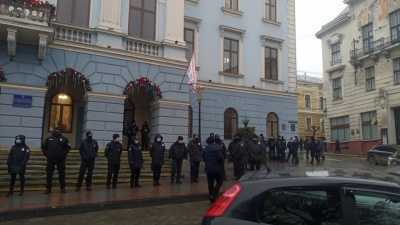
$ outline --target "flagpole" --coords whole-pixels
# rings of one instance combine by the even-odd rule
[[[190,59],[187,67],[183,76],[182,80],[180,84],[179,90],[181,90],[181,87],[185,77],[187,74],[187,70],[189,69],[190,63],[192,59],[194,56],[194,50],[192,53],[192,57]]]

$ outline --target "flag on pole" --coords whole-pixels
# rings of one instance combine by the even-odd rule
[[[375,114],[371,121],[371,125],[374,125],[377,121],[377,115]]]
[[[186,75],[187,75],[189,80],[188,81],[188,86],[189,84],[191,88],[194,93],[196,90],[197,77],[195,64],[195,60],[194,53],[193,53],[186,71]]]

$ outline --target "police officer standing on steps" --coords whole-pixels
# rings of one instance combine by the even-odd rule
[[[79,151],[81,158],[81,163],[80,168],[79,175],[76,188],[75,189],[76,192],[80,190],[86,170],[87,169],[88,171],[86,179],[86,190],[88,191],[92,191],[91,185],[92,183],[92,177],[95,163],[95,159],[97,155],[98,149],[98,145],[97,141],[93,139],[93,134],[91,131],[87,131],[86,134],[86,139],[82,141],[79,147]]]
[[[11,174],[10,187],[9,191],[6,196],[9,197],[13,195],[13,192],[16,179],[17,173],[19,174],[20,182],[20,189],[19,196],[23,196],[24,194],[25,175],[26,167],[30,155],[30,151],[29,147],[25,144],[25,136],[23,135],[19,135],[15,137],[15,145],[11,148],[7,161],[8,168],[8,172]]]
[[[46,171],[47,175],[46,186],[46,190],[43,194],[47,194],[51,193],[52,184],[52,180],[55,166],[57,166],[59,177],[60,188],[62,193],[66,193],[65,186],[65,172],[66,166],[65,161],[68,154],[70,150],[70,144],[68,138],[63,136],[59,127],[55,127],[51,137],[46,138],[41,148],[44,155],[47,159]]]
[[[176,182],[177,184],[181,184],[180,177],[181,179],[181,174],[182,164],[183,160],[187,160],[188,156],[187,155],[187,149],[182,136],[179,136],[177,142],[173,143],[169,150],[169,155],[168,157],[172,162],[171,179],[170,184],[174,184],[175,176],[175,172],[176,174]]]
[[[219,134],[215,134],[215,145],[220,148],[220,150],[223,156],[223,163],[221,165],[221,174],[224,181],[227,181],[226,173],[225,168],[225,162],[227,154],[227,149],[225,145],[221,139],[220,138]]]
[[[249,157],[250,171],[254,171],[254,167],[257,169],[255,170],[260,170],[261,163],[263,155],[262,147],[261,142],[258,141],[257,135],[254,134],[252,138],[252,141],[249,142]]]
[[[133,143],[128,149],[128,160],[131,172],[130,185],[131,188],[137,188],[142,186],[139,183],[140,172],[143,167],[144,160],[143,159],[141,147],[139,145],[139,141],[136,136],[134,138],[133,136],[131,142]]]
[[[202,157],[205,163],[205,172],[207,175],[208,186],[209,194],[209,199],[211,203],[214,203],[218,197],[218,195],[221,185],[222,187],[223,180],[221,172],[221,166],[223,163],[223,156],[219,148],[214,143],[215,141],[213,137],[208,137],[206,141],[207,145],[208,144],[202,154]],[[216,185],[214,187],[214,181],[216,181]]]
[[[120,165],[122,150],[122,145],[119,141],[119,134],[113,134],[113,140],[109,143],[106,145],[105,152],[105,156],[108,160],[108,171],[106,184],[108,189],[112,188],[111,187],[111,177],[113,178],[112,181],[112,187],[113,189],[117,189],[117,184],[118,174],[120,169]]]
[[[199,183],[198,179],[199,171],[199,166],[202,159],[202,144],[200,143],[199,136],[196,134],[193,135],[193,140],[189,141],[187,149],[190,157],[190,171],[191,183]]]
[[[161,172],[162,165],[164,164],[165,144],[162,142],[163,138],[159,133],[157,133],[154,138],[154,142],[150,147],[150,157],[152,158],[152,162],[151,166],[153,173],[153,186],[160,186],[161,184],[159,183]]]
[[[129,125],[127,130],[128,138],[128,142],[127,149],[129,149],[129,148],[132,143],[132,137],[138,136],[137,135],[137,133],[139,130],[135,120],[133,120]]]
[[[141,132],[141,142],[142,150],[148,150],[148,145],[147,141],[149,132],[150,132],[150,128],[148,124],[147,125],[147,121],[144,121],[144,124],[142,125]]]

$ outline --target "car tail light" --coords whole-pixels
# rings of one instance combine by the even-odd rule
[[[225,191],[223,195],[219,197],[215,203],[211,206],[205,215],[207,217],[217,217],[222,216],[233,201],[238,195],[241,191],[242,187],[237,183],[226,191]]]

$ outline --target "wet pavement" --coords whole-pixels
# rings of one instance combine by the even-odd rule
[[[120,184],[117,189],[108,190],[103,186],[93,186],[94,192],[88,192],[83,189],[79,192],[74,192],[73,189],[68,189],[66,194],[62,194],[56,187],[50,195],[45,195],[41,192],[28,192],[21,198],[17,194],[7,199],[4,192],[0,199],[0,218],[1,224],[39,224],[43,225],[54,224],[107,224],[199,224],[202,217],[210,205],[207,200],[207,186],[204,172],[200,177],[200,184],[190,183],[188,178],[182,178],[183,184],[170,185],[168,179],[162,180],[162,187],[153,187],[151,183],[142,183],[142,188],[129,188],[129,184]],[[327,155],[326,160],[311,165],[304,155],[299,164],[268,162],[268,166],[273,170],[289,168],[310,171],[317,171],[334,168],[351,169],[358,169],[366,171],[384,171],[388,167],[369,165],[364,157],[349,157],[334,155]],[[232,179],[233,170],[232,164],[228,164],[227,169],[229,181],[224,183],[221,191],[225,190],[236,182]],[[11,219],[21,219],[12,221],[4,221]]]

